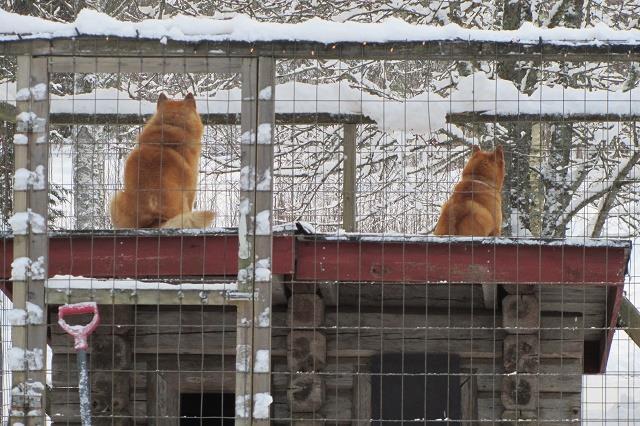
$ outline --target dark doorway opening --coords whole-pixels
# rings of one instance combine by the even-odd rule
[[[389,422],[435,424],[461,425],[460,370],[459,359],[456,355],[411,353],[405,354],[394,353],[375,356],[371,358],[371,371],[372,417],[374,426]]]
[[[228,393],[207,393],[203,394],[181,394],[180,406],[181,426],[210,426],[233,426],[235,413],[235,398],[234,394]]]

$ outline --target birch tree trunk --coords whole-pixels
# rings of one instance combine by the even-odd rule
[[[78,131],[74,162],[74,201],[76,229],[100,229],[106,227],[104,209],[105,203],[104,170],[104,163],[105,159],[103,146],[96,142],[86,126],[82,126]]]

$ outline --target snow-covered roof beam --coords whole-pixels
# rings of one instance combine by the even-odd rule
[[[188,41],[162,40],[111,36],[81,36],[47,39],[2,40],[0,35],[0,55],[21,55],[25,54],[59,56],[93,57],[100,56],[123,57],[238,57],[272,56],[283,59],[298,58],[384,60],[489,60],[584,61],[640,61],[640,42],[614,41],[596,44],[564,44],[542,40],[538,42],[462,40],[361,42],[339,42],[326,44],[321,42],[280,40],[268,41],[214,41],[204,40],[196,42]]]
[[[446,121],[451,124],[462,125],[473,123],[489,123],[500,122],[504,123],[511,122],[556,122],[629,122],[640,121],[640,114],[636,113],[625,114],[609,113],[582,113],[570,114],[550,113],[530,114],[526,113],[518,114],[500,114],[484,112],[458,112],[446,114]]]
[[[296,24],[282,24],[256,21],[243,14],[226,20],[201,17],[178,16],[161,20],[145,20],[140,22],[120,21],[102,13],[87,9],[82,10],[73,23],[60,23],[29,16],[23,16],[0,9],[0,54],[20,54],[128,56],[136,57],[165,55],[186,56],[247,56],[264,55],[280,57],[304,57],[382,59],[410,59],[427,58],[442,59],[497,58],[504,56],[573,60],[577,57],[600,55],[604,59],[610,56],[640,56],[640,30],[616,30],[603,25],[587,28],[539,28],[527,23],[517,30],[499,31],[463,28],[454,24],[442,26],[414,25],[393,17],[380,23],[336,22],[316,18]]]

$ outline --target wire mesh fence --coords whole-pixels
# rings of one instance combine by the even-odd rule
[[[637,346],[623,333],[634,325],[618,321],[624,296],[635,302],[636,264],[632,244],[637,235],[638,100],[635,62],[585,55],[571,62],[541,58],[527,62],[508,57],[432,60],[392,54],[386,59],[373,60],[346,54],[335,59],[278,59],[274,85],[264,82],[259,60],[219,73],[221,61],[172,55],[147,63],[145,58],[49,57],[45,96],[39,100],[31,80],[25,97],[15,66],[0,78],[1,133],[1,177],[5,299],[2,304],[3,420],[21,416],[18,396],[30,394],[10,377],[40,367],[16,353],[15,329],[37,327],[37,308],[12,308],[18,282],[44,281],[47,354],[39,362],[46,371],[46,415],[53,424],[80,423],[79,376],[72,339],[57,325],[60,304],[96,301],[102,321],[88,342],[91,414],[95,424],[227,424],[244,422],[361,424],[370,423],[463,424],[632,424],[636,423]],[[22,266],[10,256],[17,247],[15,202],[38,191],[40,178],[48,190],[47,277],[38,275],[37,258]],[[45,175],[29,162],[26,177],[15,171],[23,161],[22,141],[36,148],[34,126],[24,130],[14,116],[37,101],[49,104]],[[185,213],[212,210],[216,218],[197,229],[160,229],[172,219],[161,209],[176,194]],[[114,195],[135,188],[125,211],[135,217],[153,209],[151,225],[114,227]],[[186,114],[195,114],[203,123],[202,137],[192,137]],[[248,206],[266,205],[265,196],[274,206],[249,212]],[[134,174],[125,169],[136,151]],[[264,144],[271,147],[273,156],[264,160]],[[106,63],[122,71],[101,73]],[[273,122],[262,109],[272,104]],[[167,160],[177,155],[183,169]],[[194,172],[193,188],[183,181]]]

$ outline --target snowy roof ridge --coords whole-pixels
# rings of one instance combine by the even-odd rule
[[[82,36],[103,36],[184,41],[188,42],[209,41],[263,42],[274,41],[300,41],[324,43],[355,42],[369,42],[438,41],[453,40],[499,42],[511,42],[535,45],[541,41],[562,45],[600,45],[610,43],[634,45],[640,44],[640,30],[619,30],[611,28],[604,24],[597,24],[593,27],[574,29],[559,27],[550,29],[537,27],[530,23],[526,23],[516,30],[499,30],[465,29],[456,24],[440,26],[411,24],[397,18],[390,18],[381,23],[336,22],[315,18],[296,24],[287,24],[256,21],[245,15],[237,15],[230,19],[218,19],[179,15],[163,20],[151,19],[138,22],[120,21],[103,13],[84,8],[73,23],[59,23],[35,17],[19,15],[0,9],[0,42],[24,39],[47,39]]]

